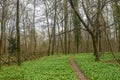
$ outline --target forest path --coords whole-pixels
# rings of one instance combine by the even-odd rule
[[[79,67],[75,61],[74,62],[74,58],[73,55],[70,59],[70,64],[71,62],[72,67],[77,75],[78,79],[79,80],[89,80],[83,73],[79,68]]]

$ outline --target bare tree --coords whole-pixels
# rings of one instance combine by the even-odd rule
[[[95,15],[95,19],[93,20],[89,14],[88,13],[84,3],[86,3],[82,0],[81,3],[81,4],[83,8],[83,10],[90,25],[90,26],[86,23],[81,15],[75,7],[73,3],[73,0],[69,0],[69,2],[75,13],[78,17],[80,21],[83,25],[87,31],[88,31],[91,36],[93,43],[94,53],[95,57],[95,61],[99,61],[100,60],[99,51],[99,33],[100,25],[100,21],[99,21],[101,13],[104,7],[104,5],[102,5],[100,0],[96,0],[95,2],[97,6],[96,7],[96,12],[92,12],[94,13],[94,16],[91,16],[94,17]]]

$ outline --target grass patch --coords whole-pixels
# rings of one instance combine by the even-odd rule
[[[75,61],[76,61],[80,68],[84,73],[90,80],[120,80],[120,66],[117,65],[112,63],[100,62],[95,62],[94,60],[94,56],[91,54],[77,54],[75,57]],[[114,58],[110,55],[112,54],[107,53],[109,54],[104,54],[101,59],[102,60],[109,60]]]
[[[69,57],[72,55],[64,56],[66,55],[62,55],[60,56],[56,56],[44,57],[33,61],[29,61],[22,63],[23,64],[19,67],[15,65],[7,67],[3,67],[1,71],[0,72],[0,80],[77,80],[76,74],[74,72],[71,66],[70,67]]]

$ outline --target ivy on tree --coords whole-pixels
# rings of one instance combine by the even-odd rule
[[[9,44],[8,49],[9,53],[11,54],[9,55],[15,55],[15,51],[16,52],[18,48],[17,47],[17,40],[16,39],[11,37],[11,38],[8,39]]]

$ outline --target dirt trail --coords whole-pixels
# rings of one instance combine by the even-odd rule
[[[78,80],[89,80],[83,73],[79,68],[75,61],[74,62],[74,57],[71,57],[70,60],[70,62],[72,66],[78,77]]]

